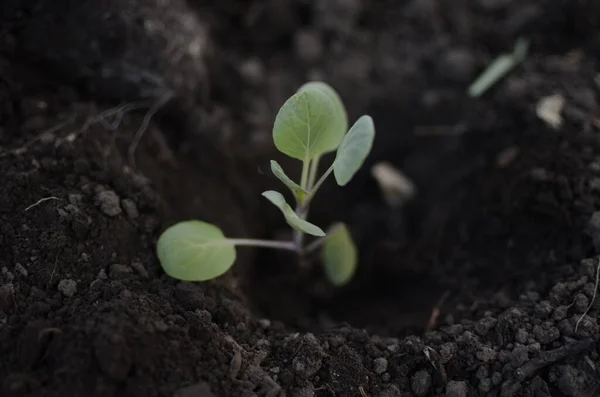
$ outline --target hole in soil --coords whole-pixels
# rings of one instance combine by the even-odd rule
[[[243,287],[260,316],[284,322],[288,326],[307,331],[315,331],[344,322],[380,335],[405,335],[422,333],[427,325],[433,308],[447,290],[429,274],[426,266],[415,266],[413,259],[406,261],[410,253],[403,254],[387,245],[408,244],[409,239],[418,239],[423,229],[423,222],[430,212],[437,192],[428,185],[436,185],[435,175],[442,175],[441,170],[448,164],[442,152],[456,146],[457,138],[441,138],[428,147],[412,135],[413,125],[419,123],[420,116],[402,117],[408,125],[398,126],[397,105],[378,104],[368,112],[377,120],[378,135],[371,155],[350,185],[342,189],[336,186],[333,180],[324,186],[311,210],[310,220],[323,227],[335,221],[343,221],[349,224],[360,251],[359,271],[351,285],[341,289],[332,288],[325,279],[317,257],[311,269],[299,269],[294,255],[284,253],[261,250],[256,258],[254,268],[248,273]],[[405,172],[417,185],[422,194],[402,209],[391,210],[383,201],[378,186],[370,174],[370,166],[379,161],[389,161]],[[450,124],[457,115],[438,111],[436,119],[428,122]],[[267,225],[267,230],[286,230],[286,225],[280,222]],[[401,135],[395,131],[408,131]]]

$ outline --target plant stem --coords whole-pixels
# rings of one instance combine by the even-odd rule
[[[318,170],[319,166],[320,156],[316,156],[311,163],[310,167],[309,176],[307,187],[307,190],[310,191],[314,185],[316,177],[316,174]]]
[[[288,241],[276,241],[253,239],[227,239],[232,244],[238,246],[249,246],[271,248],[298,252],[297,246],[294,242]]]
[[[321,177],[312,188],[309,195],[305,200],[306,205],[308,205],[320,187],[331,173],[333,171],[334,163],[328,168],[328,169]]]
[[[310,160],[308,157],[303,161],[303,165],[301,177],[301,187],[307,190],[308,179],[310,164]]]
[[[293,234],[293,242],[296,248],[297,252],[301,252],[302,250],[303,243],[304,237],[304,233],[301,231],[294,229]],[[308,207],[302,207],[300,204],[296,209],[296,213],[301,219],[306,220],[308,213]]]
[[[323,245],[326,241],[329,236],[330,235],[326,235],[315,240],[311,243],[306,246],[300,253],[302,255],[307,255],[311,254]]]

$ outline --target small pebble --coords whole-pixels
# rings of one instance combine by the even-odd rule
[[[432,383],[432,379],[430,374],[424,370],[420,370],[413,375],[411,381],[411,386],[414,393],[417,397],[423,397],[427,395]]]
[[[393,385],[389,385],[389,386],[378,394],[377,397],[401,397],[402,395],[400,391],[397,386]]]
[[[494,385],[498,385],[502,382],[503,378],[501,373],[499,372],[494,372],[491,377],[491,380]]]
[[[139,216],[139,212],[137,208],[136,204],[133,200],[126,198],[121,201],[121,206],[122,204],[123,209],[129,218],[133,220],[137,219]]]
[[[108,277],[105,270],[103,269],[101,269],[98,274],[97,277],[97,279],[102,280],[108,279]]]
[[[300,388],[296,388],[292,390],[291,396],[294,397],[314,397],[315,395],[315,389],[313,384],[309,382],[307,386]]]
[[[111,279],[120,280],[124,279],[128,277],[132,274],[132,270],[129,266],[118,264],[114,264],[110,266],[109,274]]]
[[[486,362],[490,362],[496,359],[497,353],[492,348],[485,346],[482,349],[477,352],[476,353],[476,357],[480,360]]]
[[[382,374],[387,371],[388,366],[388,362],[387,359],[383,358],[378,358],[373,361],[373,365],[374,371],[378,374]]]
[[[259,321],[259,325],[264,329],[268,329],[271,325],[271,321],[268,319],[260,319]]]
[[[70,297],[74,296],[77,290],[77,282],[71,279],[62,279],[58,284],[58,285],[57,289],[65,296]]]
[[[468,397],[468,384],[464,381],[449,381],[446,387],[446,397]]]
[[[135,261],[131,263],[131,267],[139,273],[142,277],[147,278],[149,277],[149,275],[142,263],[137,261]]]
[[[527,343],[529,336],[528,332],[525,329],[521,328],[519,329],[518,329],[515,335],[515,339],[518,343],[525,344]]]
[[[105,215],[113,217],[118,215],[121,213],[120,200],[119,196],[113,191],[109,190],[101,191],[96,195],[96,201],[100,208],[100,209]]]
[[[26,277],[28,276],[28,272],[20,263],[16,263],[15,268],[15,270],[21,274],[22,276]]]
[[[155,328],[160,332],[166,332],[169,328],[169,327],[164,321],[160,320],[159,320],[155,322]]]
[[[481,379],[478,387],[480,392],[483,394],[488,393],[492,388],[492,380],[489,378],[483,378],[485,379]]]

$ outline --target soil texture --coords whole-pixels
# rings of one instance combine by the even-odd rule
[[[595,0],[411,0],[407,1],[325,0],[173,0],[89,1],[5,0],[0,9],[0,396],[288,397],[592,397],[600,395],[600,301],[597,297],[600,263],[600,5]],[[292,255],[258,249],[239,249],[237,263],[225,276],[207,283],[183,283],[165,276],[155,256],[155,241],[165,228],[182,219],[201,219],[218,225],[231,237],[279,238],[288,232],[279,214],[259,193],[280,186],[269,170],[269,159],[277,159],[291,175],[299,172],[299,163],[281,158],[272,142],[271,127],[279,106],[307,80],[324,80],[336,88],[346,103],[351,123],[364,113],[373,116],[378,134],[366,165],[345,189],[326,182],[311,210],[311,222],[324,226],[335,221],[347,222],[361,254],[356,278],[342,289],[328,285],[318,261],[303,268]],[[526,60],[480,97],[469,97],[467,87],[497,56],[510,51],[519,36],[531,41]],[[382,160],[391,163],[415,183],[417,195],[398,209],[388,206],[369,168]],[[539,105],[553,95],[561,105],[553,119],[540,116]]]

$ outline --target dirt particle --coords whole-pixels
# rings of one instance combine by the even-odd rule
[[[515,339],[518,343],[525,344],[527,343],[529,337],[529,333],[523,328],[519,328],[515,334]]]
[[[523,346],[519,346],[514,348],[511,354],[511,363],[514,369],[515,368],[516,368],[528,361],[529,357],[529,350],[527,347]]]
[[[297,376],[303,379],[308,379],[318,372],[322,366],[322,359],[323,353],[318,341],[313,334],[309,333],[302,338],[302,351],[292,359],[292,367],[296,375]]]
[[[589,305],[589,300],[587,296],[581,293],[577,293],[579,294],[576,294],[573,306],[574,310],[578,313],[584,313],[587,309]]]
[[[476,357],[480,360],[484,362],[490,362],[496,359],[497,353],[491,348],[485,345],[482,349],[476,352]]]
[[[498,321],[495,318],[491,317],[486,317],[482,319],[476,324],[475,329],[478,334],[482,336],[486,335],[487,333],[495,327]]]
[[[259,326],[260,324],[261,328],[266,329],[270,328],[271,324],[271,320],[267,319],[260,319],[259,322]]]
[[[479,391],[483,394],[487,393],[493,388],[492,381],[490,378],[484,378],[480,380],[478,387]]]
[[[464,381],[451,381],[447,383],[446,392],[446,397],[468,397],[468,384]]]
[[[533,333],[536,339],[542,344],[548,344],[556,340],[560,337],[560,333],[559,329],[553,326],[552,323],[544,323],[543,326],[536,325],[533,329]]]
[[[139,216],[139,212],[136,204],[133,200],[126,198],[121,201],[121,205],[126,214],[131,220],[136,220]]]
[[[414,393],[417,397],[421,397],[426,396],[432,384],[432,377],[428,372],[424,370],[420,370],[415,373],[412,377],[411,382],[411,387]]]
[[[106,273],[105,269],[101,269],[97,275],[96,278],[99,280],[104,280],[108,279],[108,277]]]
[[[549,376],[549,378],[560,390],[565,396],[572,397],[578,397],[584,395],[585,385],[585,378],[580,374],[578,370],[571,366],[565,365],[555,367],[553,376]]]
[[[25,267],[19,263],[16,263],[15,268],[15,270],[23,276],[26,277],[28,276],[28,272],[26,268],[25,270]]]
[[[13,273],[9,271],[7,267],[3,267],[1,273],[2,271],[2,273],[8,281],[10,281],[14,280],[15,277]]]
[[[553,309],[552,304],[548,301],[543,301],[536,305],[535,310],[537,315],[543,318],[547,317],[552,313]]]
[[[498,385],[502,382],[503,378],[502,374],[499,372],[494,372],[493,374],[492,372],[491,380],[493,384],[493,385],[497,386]]]
[[[188,310],[204,309],[204,298],[205,300],[204,294],[201,289],[197,286],[191,283],[180,283],[175,290],[174,295],[176,299],[182,306]]]
[[[568,306],[563,305],[558,307],[554,310],[553,317],[552,315],[553,320],[558,321],[565,319],[567,316],[569,308]]]
[[[387,359],[383,358],[378,358],[373,361],[373,368],[374,372],[378,374],[382,374],[387,371],[388,367],[388,363]]]
[[[119,264],[114,264],[110,266],[109,273],[111,279],[118,280],[122,280],[127,278],[132,275],[132,271],[131,267],[125,265]]]
[[[377,396],[378,397],[401,397],[402,395],[401,391],[399,389],[396,385],[389,385],[386,389],[382,390]]]
[[[77,282],[71,279],[62,279],[58,284],[57,288],[64,296],[69,297],[73,297],[77,291]]]
[[[292,390],[291,396],[294,397],[313,397],[315,394],[315,388],[313,384],[309,382],[308,382],[306,386],[300,388],[296,388]]]
[[[168,331],[169,327],[164,321],[160,320],[156,321],[155,321],[154,325],[157,331],[158,330],[160,332],[164,332]]]
[[[131,264],[131,267],[139,273],[142,277],[147,278],[149,277],[149,275],[147,271],[141,262],[137,261],[133,261]]]
[[[95,198],[96,204],[100,206],[101,212],[108,216],[113,217],[119,215],[122,211],[120,205],[120,199],[118,195],[114,191],[110,190],[105,190],[97,193]]]
[[[489,375],[489,368],[487,365],[483,365],[479,367],[476,372],[476,378],[479,379],[487,378]]]

